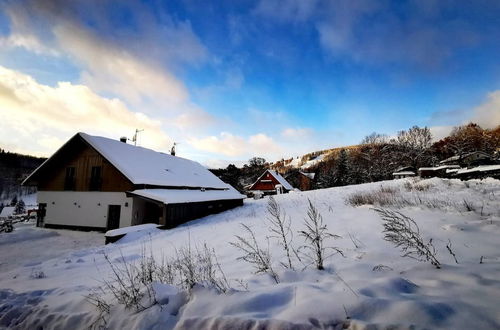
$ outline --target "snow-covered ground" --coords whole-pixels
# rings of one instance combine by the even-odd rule
[[[305,243],[298,231],[304,229],[303,222],[307,215],[308,198],[318,208],[330,232],[342,238],[327,240],[326,245],[340,248],[346,257],[336,254],[326,259],[324,271],[306,267],[293,257],[295,271],[285,269],[279,262],[285,262],[285,252],[269,232],[267,200],[246,200],[243,207],[194,221],[172,230],[153,229],[129,234],[117,243],[103,246],[103,234],[48,230],[22,224],[11,234],[0,234],[0,327],[19,329],[33,328],[58,329],[99,327],[141,329],[235,329],[239,328],[302,329],[328,328],[377,329],[437,328],[448,329],[500,329],[500,180],[467,181],[432,179],[413,184],[411,179],[398,180],[304,192],[296,192],[276,197],[277,202],[290,218],[294,235],[292,245],[297,248]],[[145,249],[151,249],[157,259],[173,256],[184,247],[200,247],[205,243],[215,249],[218,261],[232,289],[222,294],[209,287],[195,286],[188,293],[169,285],[156,283],[154,287],[158,303],[142,311],[124,308],[108,293],[102,297],[111,304],[109,311],[100,318],[97,309],[84,298],[113,276],[105,257],[118,267],[124,261],[130,264],[140,262]],[[398,210],[416,221],[426,242],[431,238],[442,266],[440,270],[428,263],[401,257],[402,252],[391,243],[384,240],[383,222],[370,205],[354,207],[345,202],[356,193],[380,191],[381,187],[400,206]],[[235,235],[246,236],[240,223],[248,225],[255,233],[261,248],[270,249],[274,267],[279,277],[278,285],[268,274],[255,274],[252,265],[237,259],[241,254],[230,242],[236,242]],[[450,243],[458,264],[445,246]]]

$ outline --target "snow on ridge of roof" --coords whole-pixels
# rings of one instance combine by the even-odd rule
[[[485,172],[489,171],[500,170],[500,164],[496,164],[498,165],[484,165],[475,167],[468,169],[467,168],[463,169],[459,169],[457,172],[457,174],[467,173],[474,172]]]
[[[315,173],[305,172],[299,171],[301,174],[311,179],[312,181],[315,177]]]
[[[129,192],[131,194],[147,198],[167,204],[187,203],[194,202],[199,202],[217,200],[243,199],[247,197],[241,194],[232,187],[230,189],[224,190],[204,190],[206,191],[187,189],[142,189]]]
[[[400,172],[395,172],[391,174],[393,175],[415,175],[415,172],[411,171],[402,171]]]
[[[294,189],[279,173],[273,170],[268,170],[280,183],[281,184],[282,184],[284,188],[288,190],[292,190]]]
[[[449,169],[453,169],[460,168],[460,166],[458,165],[440,165],[442,166],[434,167],[422,167],[418,169],[419,171],[424,170],[436,170]]]
[[[134,184],[144,184],[164,186],[193,187],[215,188],[220,189],[227,189],[227,185],[207,169],[197,162],[183,158],[141,147],[134,146],[120,141],[98,136],[92,136],[85,133],[78,133],[82,138],[100,153],[114,166],[130,180]]]

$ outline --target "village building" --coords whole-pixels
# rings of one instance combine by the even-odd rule
[[[500,179],[500,163],[495,165],[483,165],[471,168],[463,168],[456,171],[455,175],[453,176],[462,180],[477,179],[483,179],[487,177],[495,178],[496,179]]]
[[[440,161],[440,165],[444,166],[445,165],[458,165],[461,167],[470,167],[482,165],[488,165],[492,164],[492,159],[491,155],[481,151],[472,152],[460,155],[456,155]]]
[[[299,190],[304,191],[312,190],[314,185],[315,173],[311,173],[300,171],[299,172]]]
[[[399,179],[409,177],[414,177],[416,174],[416,172],[414,168],[410,166],[405,166],[407,167],[401,167],[399,168],[392,174],[394,179]]]
[[[223,182],[199,163],[179,157],[128,144],[123,140],[115,140],[81,133],[77,133],[39,167],[24,181],[22,185],[36,185],[38,189],[37,197],[39,206],[40,225],[51,228],[63,228],[93,230],[107,230],[148,223],[154,223],[168,227],[173,227],[186,221],[242,205],[245,197]]]
[[[419,176],[422,178],[430,178],[435,177],[446,178],[450,178],[456,172],[454,171],[460,168],[460,166],[458,165],[440,165],[442,166],[432,167],[422,167],[418,169]]]
[[[282,177],[279,173],[273,170],[266,170],[248,189],[249,192],[253,194],[258,194],[269,195],[287,193],[294,189],[286,179]]]

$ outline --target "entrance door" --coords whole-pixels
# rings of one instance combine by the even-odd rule
[[[119,205],[108,205],[107,230],[110,230],[119,228],[120,222],[120,210],[121,206]]]
[[[37,227],[43,227],[45,215],[46,215],[46,208],[47,204],[45,203],[39,203],[37,215]]]

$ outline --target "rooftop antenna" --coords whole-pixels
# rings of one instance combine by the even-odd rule
[[[142,132],[143,131],[145,130],[143,129],[137,129],[136,128],[135,133],[132,139],[131,138],[132,143],[133,141],[135,146],[137,145],[137,141],[138,133]]]

